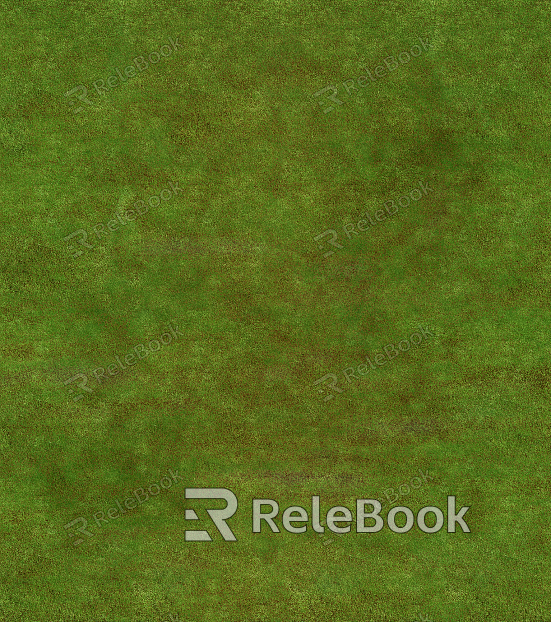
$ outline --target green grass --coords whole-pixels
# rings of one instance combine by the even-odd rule
[[[0,574],[0,620],[28,622],[161,622],[177,615],[181,621],[214,622],[401,622],[427,615],[434,622],[546,622],[550,619],[549,426],[551,312],[549,302],[550,169],[549,16],[544,3],[419,1],[413,3],[291,2],[37,2],[2,2],[0,101],[0,197],[2,348],[0,526],[4,551]],[[428,504],[444,508],[449,494],[469,509],[470,532],[348,534],[327,545],[313,533],[252,534],[251,507],[253,497],[309,507],[312,495],[320,494],[323,511],[396,488],[428,467],[438,476],[403,500],[415,512]],[[352,384],[326,403],[313,385],[318,378],[364,362],[366,356],[409,336],[419,324],[430,327],[436,337]],[[239,511],[230,521],[239,541],[185,542],[185,529],[213,529],[202,502],[184,500],[184,489],[195,487],[230,488],[239,498]],[[64,524],[103,511],[171,470],[179,470],[183,481],[73,545]],[[106,365],[162,334],[173,320],[184,335],[75,401],[63,381]],[[348,241],[342,228],[415,187],[423,179],[434,191]],[[423,36],[432,47],[407,64],[348,95],[342,83],[411,48]],[[169,42],[178,36],[182,48],[100,96],[91,86]],[[183,191],[98,241],[92,229],[171,185],[177,182]],[[75,259],[64,237],[79,229],[87,230],[94,247]],[[313,237],[334,228],[344,246],[326,259]],[[334,83],[343,103],[325,115],[314,93]],[[85,84],[90,99],[76,115],[66,92]],[[193,525],[183,515],[193,506],[201,516]]]

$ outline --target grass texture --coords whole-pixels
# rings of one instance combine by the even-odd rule
[[[376,2],[159,0],[1,1],[0,141],[1,337],[0,620],[8,622],[165,622],[409,622],[425,618],[437,622],[547,622],[551,619],[549,494],[551,317],[549,291],[550,18],[547,3],[532,0]],[[320,537],[314,533],[252,533],[252,498],[275,499],[282,510],[291,505],[310,507],[312,494],[321,496],[322,517],[335,504],[355,509],[355,499],[391,496],[421,471],[432,477],[399,501],[416,512],[427,505],[445,509],[448,494],[467,507],[470,532],[394,533],[386,527],[378,533]],[[224,541],[205,511],[225,504],[185,499],[185,488],[228,488],[239,498],[239,510],[229,522],[238,542]],[[435,335],[363,376],[342,373],[414,333],[420,325]],[[115,518],[98,522],[93,517],[167,477],[170,470],[178,476],[171,486]],[[177,337],[115,373],[118,361],[167,334],[171,322]],[[431,189],[387,218],[379,210],[423,183]],[[67,525],[81,516],[89,526],[78,545]],[[315,382],[334,373],[341,391],[325,402],[329,389]],[[186,542],[187,529],[208,529],[212,542]],[[361,232],[357,224],[367,212],[375,223]],[[185,509],[196,509],[199,521],[185,520]],[[88,383],[77,401],[79,373]],[[115,219],[137,206],[132,219]]]

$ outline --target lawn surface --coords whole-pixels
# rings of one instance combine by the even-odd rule
[[[141,1],[2,1],[1,6],[0,139],[1,341],[0,620],[10,622],[239,622],[481,622],[548,622],[551,618],[550,570],[550,345],[550,25],[549,5],[535,0],[375,2]],[[356,498],[392,498],[401,490],[400,504],[416,512],[428,505],[446,510],[447,497],[454,494],[472,532],[394,533],[386,526],[379,533],[337,535],[291,534],[281,528],[281,512],[293,504],[310,509],[312,495],[320,495],[322,516],[334,505],[355,509]],[[227,488],[236,494],[240,508],[228,522],[238,541],[224,541],[205,511],[226,504],[186,499],[185,488]],[[252,533],[252,499],[277,500],[281,533]],[[433,334],[362,375],[356,368],[420,330]],[[207,529],[212,542],[185,541],[189,529]],[[127,510],[121,507],[135,493],[143,502]],[[422,472],[430,474],[417,489],[409,483]],[[200,520],[185,520],[192,508]]]

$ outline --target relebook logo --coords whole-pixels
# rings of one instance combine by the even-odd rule
[[[416,517],[412,510],[402,505],[389,510],[386,518],[389,529],[395,533],[407,533],[412,529],[415,523],[422,532],[431,534],[440,531],[444,524],[444,512],[436,506],[426,506],[419,510]],[[234,516],[238,509],[238,499],[231,490],[220,488],[194,488],[185,490],[185,499],[220,499],[226,501],[225,509],[206,509],[218,531],[226,541],[237,541],[236,537],[226,521]],[[297,534],[306,533],[308,522],[315,533],[324,533],[325,529],[320,523],[320,496],[312,496],[311,512],[300,506],[291,506],[284,511],[281,518],[281,525],[287,532]],[[377,499],[357,499],[355,524],[357,533],[375,533],[381,531],[385,525],[385,521],[380,515],[382,504]],[[276,521],[280,510],[278,502],[270,499],[252,499],[252,533],[261,533],[263,520],[274,533],[281,533]],[[353,523],[354,519],[351,511],[343,506],[337,506],[330,509],[327,513],[325,521],[329,530],[337,534],[351,533],[352,525],[338,526],[335,523]],[[463,518],[471,506],[463,506],[457,513],[455,496],[451,495],[447,497],[447,533],[455,533],[458,524],[463,532],[470,533],[470,529]],[[185,541],[212,541],[210,534],[206,531],[186,530]],[[198,520],[198,514],[192,509],[186,509],[185,514],[186,520]],[[406,518],[400,520],[400,527],[396,523],[397,514],[403,514]],[[431,525],[427,525],[427,514],[432,514]],[[293,523],[307,523],[300,526],[293,525]],[[263,512],[265,507],[269,505],[269,511]],[[366,519],[371,523],[367,526]]]

